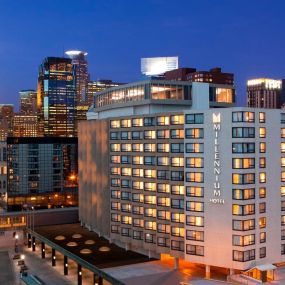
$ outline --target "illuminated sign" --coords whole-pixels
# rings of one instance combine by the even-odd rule
[[[264,84],[266,89],[281,89],[282,87],[282,80],[277,80],[265,78],[261,78],[257,79],[249,80],[247,82],[247,86],[254,86]]]
[[[141,58],[141,73],[147,76],[152,76],[161,75],[168,71],[170,71],[178,68],[178,58],[177,56],[175,57],[163,57],[145,58]]]
[[[221,186],[220,179],[221,169],[220,150],[219,139],[219,135],[221,128],[221,114],[219,113],[217,114],[213,113],[212,122],[213,122],[214,138],[214,158],[213,169],[215,177],[213,195],[214,197],[210,199],[210,202],[214,204],[224,204],[225,200],[221,198]]]

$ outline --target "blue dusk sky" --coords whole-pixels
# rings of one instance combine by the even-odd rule
[[[88,52],[89,69],[92,79],[111,79],[115,81],[130,82],[140,80],[140,58],[156,56],[179,56],[179,67],[195,67],[202,71],[219,65],[224,71],[235,73],[239,106],[245,104],[245,84],[248,78],[259,77],[285,78],[285,0],[279,0],[131,0],[12,0],[0,0],[0,103],[11,103],[18,104],[18,90],[36,88],[38,67],[45,56],[63,56],[63,50],[78,49]]]

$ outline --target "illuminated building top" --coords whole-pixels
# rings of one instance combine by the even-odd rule
[[[145,58],[141,58],[141,73],[147,76],[155,76],[164,74],[165,72],[173,70],[178,68],[178,57],[177,56],[173,57],[161,57]]]
[[[272,89],[281,89],[282,87],[282,80],[278,80],[266,78],[257,78],[259,79],[255,79],[249,80],[247,82],[247,86],[254,86],[261,85],[265,85],[265,88]]]

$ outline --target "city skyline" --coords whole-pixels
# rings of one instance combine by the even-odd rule
[[[1,31],[0,52],[2,68],[0,72],[0,98],[2,103],[10,103],[18,105],[18,92],[23,89],[36,89],[38,67],[45,56],[63,56],[64,51],[71,49],[80,49],[88,52],[89,71],[92,80],[109,78],[116,82],[133,82],[141,79],[140,68],[140,57],[179,55],[181,66],[197,67],[201,71],[220,65],[227,72],[234,72],[236,80],[238,105],[246,105],[246,80],[251,78],[266,77],[281,79],[283,75],[284,58],[281,50],[285,40],[279,36],[284,28],[284,23],[282,19],[282,9],[285,5],[282,0],[277,0],[269,6],[267,1],[241,1],[237,4],[226,1],[206,1],[202,8],[198,1],[178,1],[176,6],[170,5],[165,5],[165,1],[149,0],[139,3],[134,7],[129,0],[119,3],[110,0],[103,3],[95,3],[91,1],[62,1],[58,3],[51,1],[44,5],[33,0],[27,1],[23,4],[16,1],[12,3],[5,0],[0,2],[1,12],[0,24],[10,27]],[[71,26],[71,21],[76,17],[81,17],[75,26]],[[25,14],[25,21],[20,20]]]

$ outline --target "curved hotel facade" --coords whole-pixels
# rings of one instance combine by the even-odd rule
[[[89,120],[81,123],[79,129],[79,190],[80,219],[83,225],[99,233],[118,245],[156,257],[162,254],[169,254],[175,258],[206,265],[206,274],[209,278],[211,266],[223,267],[232,270],[249,270],[257,266],[281,262],[285,261],[285,218],[285,134],[285,114],[280,110],[271,110],[235,107],[235,92],[233,86],[207,83],[194,83],[182,81],[148,80],[109,89],[96,94],[94,109],[89,111]]]

